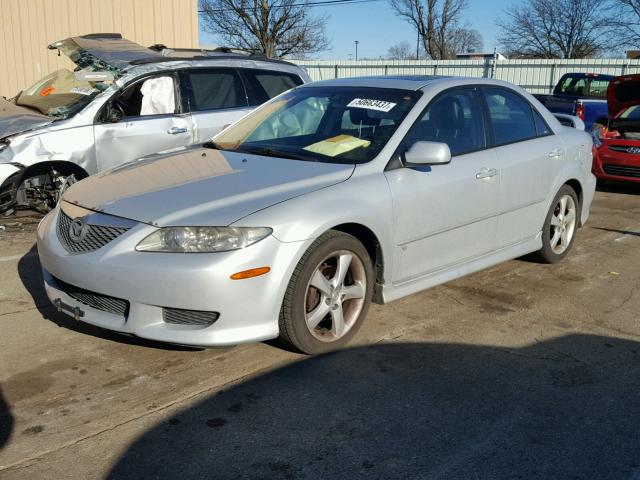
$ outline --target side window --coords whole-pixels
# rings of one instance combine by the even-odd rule
[[[118,121],[123,118],[154,116],[152,115],[172,114],[177,112],[175,80],[173,76],[169,75],[149,77],[128,86],[111,101],[101,115],[101,120],[111,122]]]
[[[193,70],[188,72],[191,93],[190,98],[191,111],[200,111],[226,109],[243,107],[247,106],[247,102],[242,83],[237,73],[231,69],[204,69],[200,70]]]
[[[550,135],[553,133],[540,113],[534,108],[532,108],[537,136],[540,137]]]
[[[416,141],[427,141],[447,143],[453,157],[458,155],[482,149],[485,145],[481,111],[476,100],[476,93],[472,90],[457,90],[442,94],[433,101],[413,126],[405,140],[405,144],[408,149]]]
[[[289,73],[265,70],[243,69],[242,71],[246,81],[247,90],[251,105],[259,105],[278,95],[304,83],[299,76]]]
[[[493,133],[495,144],[500,145],[531,139],[537,136],[536,128],[533,116],[533,108],[529,102],[515,93],[505,89],[499,88],[488,88],[483,90],[489,113],[490,123]]]

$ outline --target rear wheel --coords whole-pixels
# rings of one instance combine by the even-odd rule
[[[541,260],[547,263],[556,263],[565,257],[572,247],[575,234],[578,226],[579,208],[579,204],[577,196],[574,190],[566,184],[559,191],[553,201],[546,218],[542,233],[542,241],[543,245],[538,254]]]
[[[366,315],[371,302],[373,283],[373,272],[372,263],[367,251],[357,239],[350,235],[336,231],[329,231],[317,239],[303,256],[293,274],[285,295],[280,316],[280,339],[301,352],[312,354],[327,352],[343,346],[355,335]]]

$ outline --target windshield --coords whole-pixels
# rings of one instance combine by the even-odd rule
[[[217,136],[211,146],[219,149],[296,159],[337,163],[364,163],[373,159],[385,145],[419,97],[420,92],[390,89],[355,87],[304,87],[289,92],[269,102]]]
[[[52,73],[20,93],[14,101],[18,105],[34,109],[45,115],[56,118],[66,118],[72,116],[83,108],[99,93],[110,85],[106,82],[90,82],[77,79],[74,72],[62,68]]]
[[[640,120],[640,110],[639,105],[635,105],[633,106],[628,108],[621,113],[618,118],[620,119],[631,120]]]

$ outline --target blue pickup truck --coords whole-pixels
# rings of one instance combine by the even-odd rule
[[[535,97],[553,113],[557,113],[576,116],[583,120],[586,132],[591,132],[594,124],[605,124],[608,116],[608,110],[606,96],[609,82],[616,77],[611,75],[584,73],[569,73],[562,76],[554,88],[553,93],[549,95],[536,94]]]

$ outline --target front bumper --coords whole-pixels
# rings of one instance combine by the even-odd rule
[[[47,295],[52,302],[63,305],[62,311],[83,321],[104,328],[152,340],[194,346],[219,346],[270,339],[278,336],[278,318],[283,297],[294,268],[309,242],[284,243],[271,236],[254,245],[242,250],[209,254],[173,254],[135,251],[135,246],[156,228],[140,223],[103,247],[89,253],[71,254],[62,245],[56,232],[59,207],[43,219],[38,229],[37,241]],[[126,315],[119,315],[89,306],[68,295],[56,279],[92,292],[128,301],[129,307]],[[163,308],[184,309],[219,313],[219,317],[211,326],[179,325],[164,322]],[[266,275],[244,280],[230,280],[230,274],[262,266],[269,266],[272,270]]]
[[[606,142],[597,149],[597,153],[593,159],[593,172],[596,177],[601,180],[606,180],[627,182],[640,183],[640,154],[633,154],[610,150],[609,146]]]

